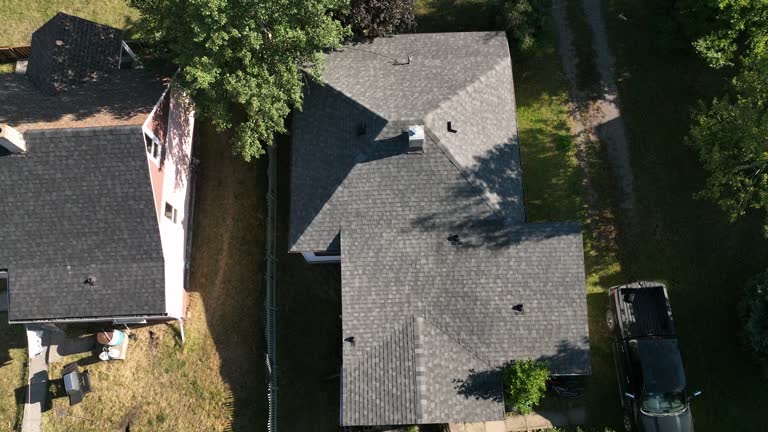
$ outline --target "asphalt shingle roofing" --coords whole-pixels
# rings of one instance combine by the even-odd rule
[[[165,311],[164,266],[158,226],[140,126],[42,130],[26,132],[27,154],[0,156],[0,184],[4,185],[0,208],[0,268],[9,269],[9,320],[15,321],[124,316],[129,315],[163,315]],[[95,279],[93,286],[84,282],[89,276]]]
[[[506,38],[502,32],[398,35],[348,47],[328,55],[324,85],[308,85],[303,110],[293,116],[289,245],[292,251],[341,250],[343,336],[355,341],[343,343],[342,401],[341,422],[345,425],[382,425],[478,421],[502,418],[503,410],[498,367],[513,359],[532,358],[546,360],[557,374],[586,374],[590,371],[582,242],[579,224],[525,224],[511,63]],[[409,153],[404,130],[415,124],[424,125],[426,135],[422,153]],[[523,313],[513,309],[522,303]]]
[[[123,40],[121,30],[60,12],[32,34],[32,51],[28,63],[27,76],[37,85],[40,90],[50,94],[54,94],[86,80],[91,80],[97,76],[118,70]]]

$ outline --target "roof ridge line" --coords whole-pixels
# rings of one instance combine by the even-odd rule
[[[464,344],[457,338],[433,322],[433,321],[426,317],[416,317],[421,318],[428,323],[445,335],[454,342],[460,347],[479,360],[483,363],[490,368],[494,368],[493,367],[490,362],[483,358],[477,353],[473,350],[468,347]]]
[[[505,217],[496,210],[486,198],[481,188],[472,182],[465,170],[454,157],[450,152],[442,143],[438,137],[431,130],[425,123],[424,128],[425,133],[429,136],[441,152],[457,170],[465,180],[475,191],[491,212],[496,216],[503,219]]]
[[[496,71],[508,61],[512,59],[508,56],[505,58],[501,58],[491,67],[466,84],[465,86],[461,87],[448,97],[444,99],[434,107],[427,110],[423,117],[426,124],[427,119],[433,114],[446,104],[465,91],[479,83],[484,82],[487,76],[491,73]]]
[[[426,364],[424,356],[422,332],[424,317],[411,316],[414,322],[414,355],[415,373],[416,391],[415,416],[418,422],[422,422],[424,413],[426,410],[427,401],[423,396],[427,393],[426,376]]]
[[[105,133],[130,133],[141,130],[142,126],[141,124],[132,124],[130,125],[91,126],[85,127],[76,127],[42,128],[28,129],[21,132],[25,135],[31,134],[38,135],[45,137],[60,136],[96,135],[101,135]]]
[[[431,119],[432,115],[442,107],[467,90],[477,84],[483,83],[488,75],[499,70],[497,69],[504,67],[509,58],[505,58],[499,60],[495,65],[481,74],[474,80],[454,93],[454,94],[441,102],[434,108],[428,111],[423,117],[424,129],[437,146],[462,175],[467,182],[475,189],[480,197],[494,215],[502,219],[506,220],[505,215],[496,209],[491,204],[485,195],[484,191],[470,179],[468,172],[468,168],[459,162],[431,129],[427,124]]]

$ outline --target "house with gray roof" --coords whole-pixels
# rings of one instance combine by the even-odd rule
[[[546,361],[555,375],[588,375],[590,371],[582,229],[576,222],[526,223],[511,60],[506,38],[503,32],[410,34],[378,39],[366,44],[351,44],[327,55],[324,83],[306,86],[303,110],[295,112],[292,124],[289,241],[289,252],[302,253],[308,262],[341,262],[342,357],[340,423],[345,426],[398,425],[502,420],[504,409],[499,367],[513,360],[531,358]]]
[[[127,323],[184,318],[188,231],[190,222],[192,185],[191,154],[194,111],[191,101],[170,86],[168,77],[135,67],[135,60],[121,61],[127,50],[120,30],[60,13],[34,33],[31,53],[26,74],[0,74],[0,264],[0,295],[6,295],[10,323],[110,321]]]

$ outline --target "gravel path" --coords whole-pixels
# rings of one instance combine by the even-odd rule
[[[564,74],[570,85],[572,125],[572,132],[583,157],[585,147],[597,142],[603,142],[607,149],[613,173],[620,186],[621,198],[620,204],[625,221],[633,225],[636,215],[634,179],[625,127],[621,114],[615,75],[614,61],[608,44],[602,8],[601,0],[582,0],[583,9],[592,32],[592,45],[594,53],[594,62],[600,76],[601,84],[599,92],[590,91],[579,87],[576,71],[578,59],[572,44],[573,38],[566,11],[566,0],[553,0],[552,14],[558,35],[558,46]],[[584,169],[588,168],[584,157],[578,158]],[[595,193],[590,189],[589,193],[592,197]]]

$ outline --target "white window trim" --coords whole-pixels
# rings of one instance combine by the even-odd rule
[[[302,252],[302,254],[307,263],[312,264],[338,263],[341,263],[341,259],[340,255],[323,255],[319,256],[314,253],[316,252]]]
[[[162,156],[163,151],[163,147],[162,143],[159,138],[156,137],[150,130],[144,129],[145,148],[147,152],[149,158],[155,162],[160,166],[160,160]],[[148,148],[147,150],[148,144],[146,141],[147,137],[151,139],[153,148],[157,147],[157,156],[155,157],[152,152],[150,152]]]
[[[178,212],[177,207],[170,203],[171,202],[166,201],[165,203],[165,207],[163,209],[163,213],[164,217],[174,223],[178,223]],[[167,207],[169,207],[170,205],[171,211],[171,217],[168,216],[167,211]]]

